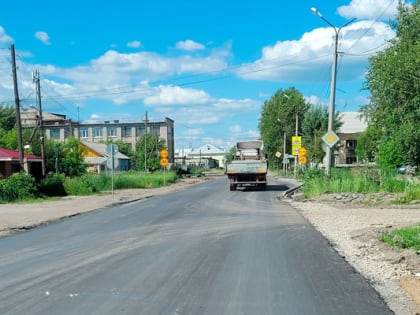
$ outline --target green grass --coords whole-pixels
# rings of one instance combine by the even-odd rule
[[[408,248],[416,250],[420,250],[420,223],[417,223],[416,225],[403,228],[392,231],[382,234],[379,238],[379,240],[388,244],[392,246],[405,249]]]
[[[145,188],[154,188],[159,187],[173,183],[177,180],[176,173],[171,171],[164,172],[161,171],[152,173],[134,172],[130,172],[119,174],[114,178],[114,189],[122,189]]]
[[[167,185],[176,181],[177,177],[175,172],[165,172],[160,172],[149,173],[139,172],[127,172],[114,175],[113,187],[115,190],[122,189],[135,189],[154,188],[163,186],[165,184]],[[101,175],[84,175],[80,177],[69,178],[65,178],[64,185],[66,192],[70,195],[88,195],[112,189],[112,176],[103,174]]]
[[[298,176],[302,180],[304,181],[303,192],[305,198],[317,197],[325,193],[376,193],[381,192],[400,193],[401,195],[396,201],[396,203],[410,203],[420,199],[420,183],[416,184],[397,177],[395,172],[381,170],[373,167],[359,167],[361,168],[341,169],[335,168],[331,169],[331,173],[328,177],[323,170],[317,169],[300,170]]]

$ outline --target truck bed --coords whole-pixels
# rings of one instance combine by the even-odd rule
[[[266,174],[267,172],[267,164],[265,161],[257,160],[235,160],[227,164],[227,174]]]

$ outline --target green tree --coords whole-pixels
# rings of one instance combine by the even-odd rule
[[[85,165],[82,153],[83,153],[83,149],[79,145],[79,141],[75,138],[69,138],[63,147],[63,153],[64,157],[61,162],[61,171],[67,176],[72,176],[70,177],[78,176],[82,175],[86,173],[86,165]]]
[[[378,140],[380,136],[380,131],[376,125],[369,125],[365,132],[359,134],[357,139],[356,154],[359,160],[365,162],[374,162],[376,159],[376,155],[378,151],[378,147],[379,145]]]
[[[312,106],[305,114],[304,119],[302,127],[302,131],[304,136],[304,146],[307,150],[308,161],[312,162],[317,164],[322,162],[325,153],[322,148],[322,137],[326,132],[328,128],[328,120],[329,114],[327,106]]]
[[[10,105],[0,104],[0,129],[2,129],[6,131],[10,131],[11,130],[15,127],[16,121],[16,115],[14,107]]]
[[[377,136],[374,147],[378,150],[375,155],[377,160],[382,167],[395,167],[405,163],[420,166],[420,130],[419,125],[420,115],[420,19],[419,2],[416,1],[409,5],[400,4],[397,19],[390,24],[396,31],[396,38],[390,41],[388,48],[380,52],[370,59],[370,65],[366,78],[366,86],[370,91],[372,96],[369,104],[363,106],[361,110]]]
[[[309,109],[304,115],[304,119],[302,125],[303,141],[303,145],[307,150],[307,156],[309,161],[315,163],[321,163],[324,157],[325,153],[323,149],[323,142],[322,138],[328,130],[329,110],[328,106],[320,105],[312,105]],[[333,129],[337,130],[341,127],[343,123],[339,111],[335,111],[334,114]]]
[[[232,161],[234,156],[235,156],[236,152],[236,146],[234,146],[225,154],[225,159],[227,164],[228,163]]]
[[[132,164],[133,169],[136,169],[141,171],[146,169],[148,171],[155,171],[161,169],[160,162],[159,152],[165,147],[165,142],[162,138],[161,140],[158,135],[149,133],[149,134],[141,136],[138,140],[136,144],[136,149],[130,157]]]
[[[44,145],[45,158],[46,170],[47,174],[50,173],[62,173],[66,171],[63,168],[64,165],[68,165],[68,163],[64,163],[66,156],[67,149],[66,144],[56,141],[52,139],[46,139]]]
[[[284,134],[286,134],[286,152],[291,153],[291,137],[295,135],[296,123],[296,116],[299,123],[298,126],[298,132],[301,136],[302,124],[304,116],[310,105],[304,101],[303,95],[298,90],[293,87],[291,87],[285,90],[280,89],[272,96],[270,100],[264,102],[261,115],[259,122],[259,128],[261,137],[264,142],[264,149],[269,159],[274,159],[276,151],[283,152],[284,138]]]
[[[118,140],[114,142],[118,147],[119,152],[127,156],[129,156],[132,151],[131,145],[123,142],[122,140]]]

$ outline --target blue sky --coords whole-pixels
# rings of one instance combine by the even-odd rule
[[[147,111],[150,121],[162,121],[167,116],[175,121],[175,148],[198,147],[208,143],[228,150],[236,141],[259,138],[258,121],[262,106],[277,90],[295,87],[313,104],[329,104],[334,29],[309,9],[314,6],[333,25],[339,27],[356,17],[356,20],[340,31],[338,68],[337,79],[336,110],[341,111],[356,111],[367,102],[369,95],[363,86],[369,56],[385,48],[387,42],[396,35],[389,27],[389,20],[395,17],[398,0],[314,0],[310,1],[250,0],[237,1],[217,0],[207,1],[83,0],[62,1],[23,0],[3,2],[0,12],[0,104],[14,104],[10,50],[11,43],[15,45],[17,59],[19,94],[23,109],[35,104],[35,87],[32,81],[32,71],[40,71],[43,111],[63,114],[76,121],[89,122],[119,119],[121,121],[142,121]]]

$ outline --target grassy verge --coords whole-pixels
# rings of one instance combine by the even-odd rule
[[[154,188],[163,186],[168,184],[173,183],[178,179],[176,173],[171,171],[167,172],[159,171],[160,172],[148,173],[128,172],[117,175],[114,179],[114,188],[117,189],[147,188]]]
[[[380,241],[384,242],[392,246],[400,248],[408,248],[416,250],[420,250],[420,223],[416,224],[416,225],[403,228],[392,231],[385,233],[380,236]]]
[[[409,182],[403,179],[397,177],[395,173],[389,171],[385,171],[370,167],[360,167],[362,168],[342,169],[331,169],[331,173],[328,177],[323,170],[318,169],[304,170],[300,170],[298,176],[304,181],[303,192],[305,198],[315,197],[327,193],[375,193],[382,192],[399,193],[402,195],[396,201],[396,203],[409,203],[420,199],[420,183]]]
[[[114,175],[114,189],[130,189],[153,188],[160,187],[166,184],[174,183],[177,179],[177,176],[175,172],[165,172],[160,172],[149,173],[139,172],[127,172]],[[112,189],[112,177],[108,175],[84,175],[84,176],[72,178],[65,178],[64,183],[65,190],[70,195],[86,195]]]

